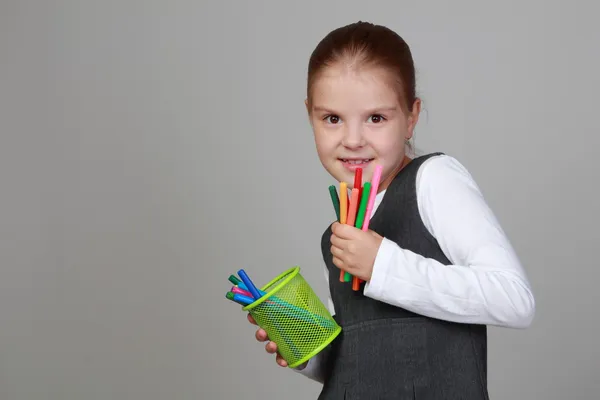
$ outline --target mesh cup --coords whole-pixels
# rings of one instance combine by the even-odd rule
[[[267,332],[270,340],[276,343],[280,354],[287,362],[290,368],[294,368],[302,364],[317,354],[336,338],[341,331],[341,328],[332,317],[330,313],[299,272],[300,267],[295,267],[286,271],[270,282],[261,289],[266,294],[243,309],[251,314],[258,325]]]

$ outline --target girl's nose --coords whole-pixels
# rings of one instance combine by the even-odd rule
[[[364,146],[364,138],[362,130],[360,127],[348,127],[343,137],[342,141],[342,145],[346,147],[351,149],[358,148]]]

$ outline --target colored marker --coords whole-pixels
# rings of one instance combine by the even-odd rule
[[[227,298],[236,302],[244,306],[251,304],[254,300],[251,298],[243,295],[232,293],[234,292],[227,292],[226,296]]]
[[[359,200],[362,193],[362,168],[357,168],[355,171],[354,185],[353,188],[355,188],[359,189]]]
[[[340,216],[340,202],[335,185],[331,185],[330,187],[329,185],[329,191],[336,215],[336,218],[339,222]]]
[[[243,290],[249,292],[249,291],[246,285],[242,282],[240,282],[237,286],[238,288]],[[259,290],[258,291],[261,296],[261,297],[266,294],[266,292]]]
[[[356,218],[357,211],[359,200],[359,188],[353,188],[351,192],[350,202],[346,224],[354,226]],[[340,270],[340,282],[351,282],[352,278],[351,274],[346,271]]]
[[[347,183],[345,182],[341,182],[340,185],[340,218],[339,222],[342,224],[345,224],[347,219],[348,205],[348,201],[347,196],[348,198]]]
[[[248,297],[252,297],[252,295],[251,293],[236,286],[233,286],[231,290],[234,294],[238,294],[243,295]]]
[[[248,288],[243,282],[239,282],[241,283],[237,284],[237,287],[248,292],[249,292]],[[257,289],[261,297],[265,295],[267,293],[259,289]]]
[[[366,211],[368,201],[371,190],[371,182],[365,182],[362,195],[360,201],[359,209],[357,215],[355,223],[355,227],[362,229],[364,219]]]
[[[382,165],[377,165],[373,174],[372,181],[372,187],[370,193],[366,211],[365,216],[362,227],[363,232],[368,230],[368,229],[374,206],[381,178],[382,172]],[[354,276],[353,283],[353,290],[357,292],[360,288],[360,284],[362,280]]]
[[[339,221],[342,225],[346,223],[348,214],[347,209],[347,182],[340,182],[340,216]],[[344,282],[344,271],[340,269],[340,274],[339,278],[340,282]]]
[[[249,277],[243,269],[240,269],[238,272],[239,277],[241,278],[245,285],[247,289],[252,295],[252,296],[255,300],[260,298],[262,296],[261,295],[258,290]]]
[[[229,281],[235,285],[239,285],[243,282],[234,275],[230,275],[228,279]]]
[[[350,203],[349,207],[347,220],[347,224],[350,225],[354,226],[355,222],[359,199],[358,197],[359,195],[359,189],[357,188],[353,188],[351,192]]]
[[[362,229],[363,231],[367,231],[369,226],[370,220],[377,194],[381,177],[382,171],[382,166],[379,165],[375,167],[375,169],[372,180],[372,185],[369,197],[366,211],[365,218],[363,222]]]
[[[361,229],[363,224],[369,197],[371,189],[371,183],[366,181],[360,195],[360,203],[355,222],[355,227]],[[353,284],[353,288],[355,288],[357,279],[355,279],[347,273],[345,276],[345,281],[349,283],[352,279]]]

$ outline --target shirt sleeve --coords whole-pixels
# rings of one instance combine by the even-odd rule
[[[418,207],[423,223],[438,243],[452,265],[447,265],[399,247],[394,241],[384,238],[375,260],[372,276],[365,286],[364,295],[377,300],[401,307],[413,312],[430,317],[454,322],[492,325],[515,328],[527,328],[533,320],[535,307],[534,297],[525,273],[511,245],[493,213],[486,203],[479,188],[465,168],[454,158],[444,155],[431,158],[421,166],[417,180],[417,195]]]
[[[324,350],[312,357],[304,367],[298,367],[294,369],[294,371],[308,378],[320,383],[324,383],[324,374],[322,368],[324,364],[323,357],[326,351]],[[327,306],[332,316],[334,316],[335,312],[334,305],[332,300],[331,295],[329,290],[327,290]],[[329,288],[329,272],[326,266],[325,266],[324,270],[326,286]]]

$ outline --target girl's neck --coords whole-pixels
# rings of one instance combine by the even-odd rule
[[[405,155],[402,161],[397,168],[392,171],[385,181],[380,184],[379,188],[378,193],[380,193],[387,189],[387,188],[395,178],[412,160],[411,158]]]

